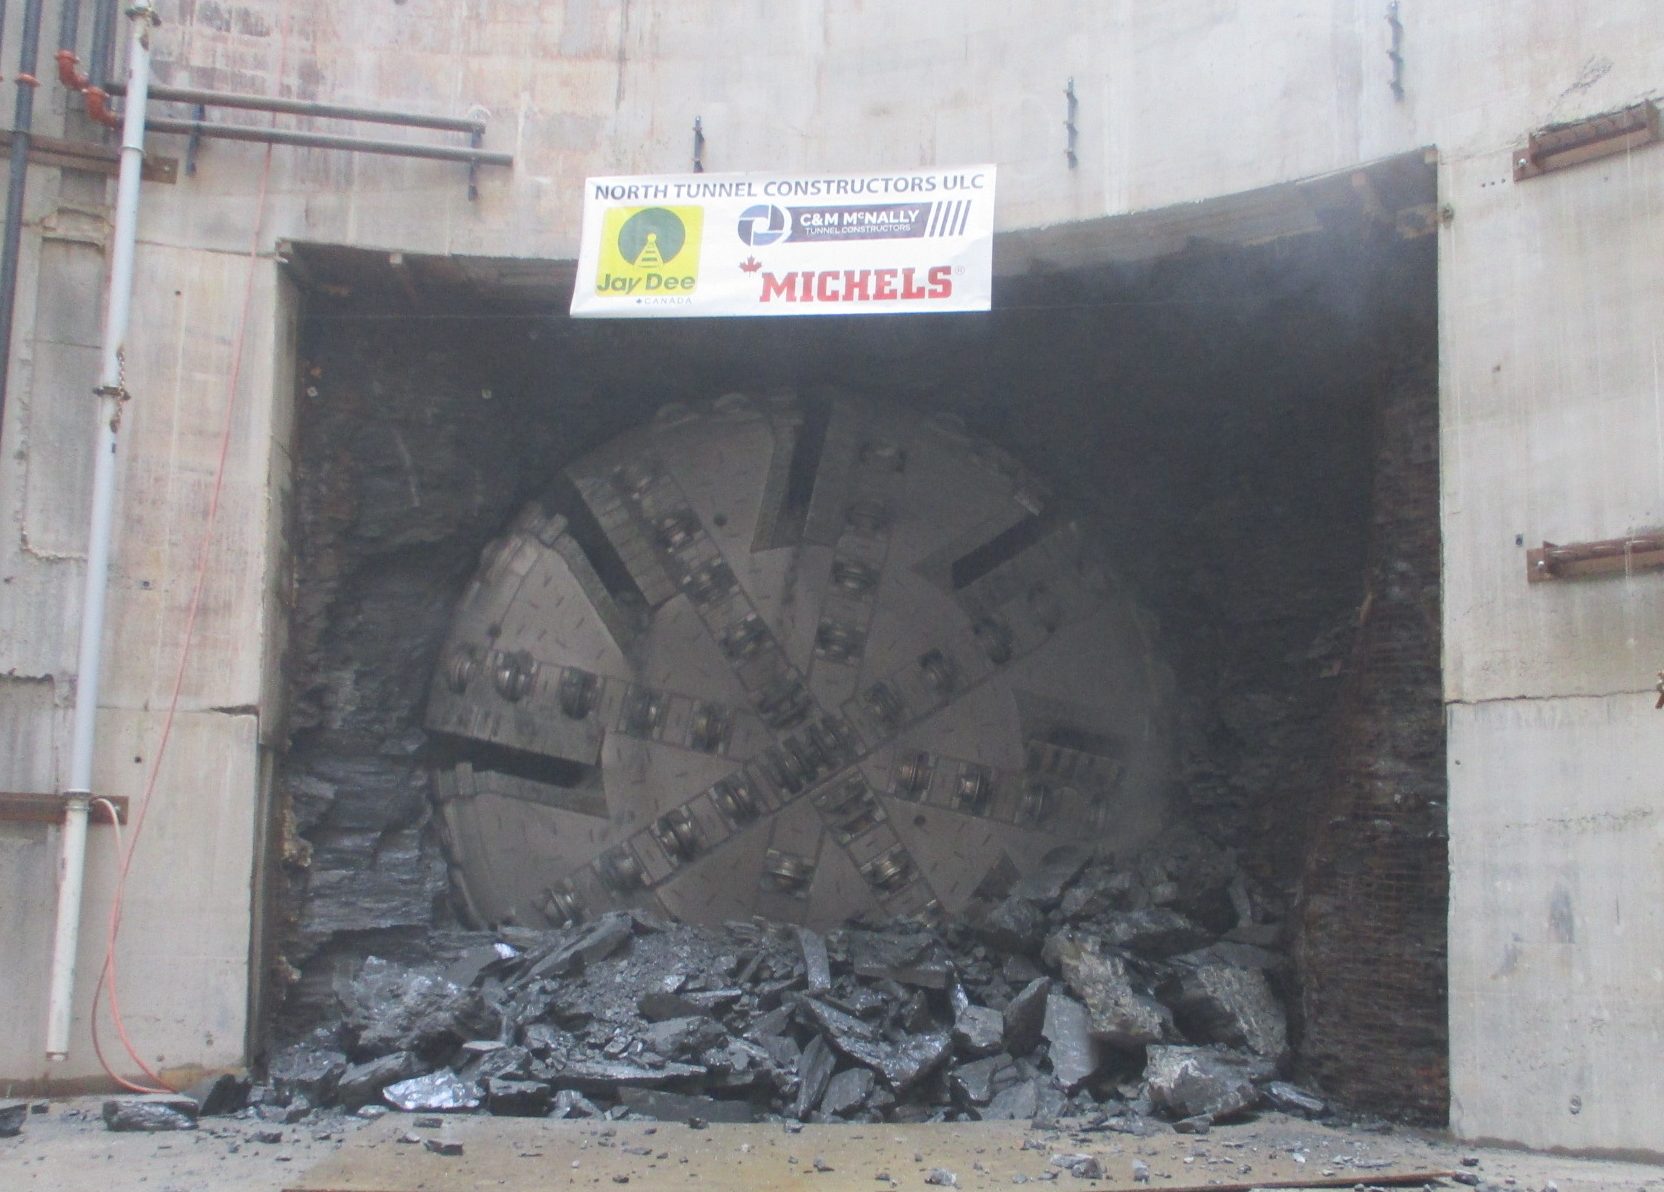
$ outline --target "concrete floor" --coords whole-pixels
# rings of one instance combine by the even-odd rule
[[[955,1174],[958,1188],[986,1189],[1054,1179],[1084,1189],[1135,1188],[1134,1163],[1147,1164],[1153,1188],[1250,1183],[1267,1189],[1332,1176],[1359,1187],[1398,1171],[1460,1171],[1473,1173],[1483,1184],[1513,1190],[1576,1192],[1617,1189],[1664,1192],[1664,1168],[1461,1146],[1427,1132],[1332,1129],[1274,1115],[1193,1138],[1160,1130],[1142,1138],[1112,1132],[1038,1131],[1016,1124],[806,1126],[796,1134],[779,1125],[689,1127],[682,1124],[555,1122],[465,1116],[418,1128],[416,1114],[282,1127],[282,1142],[255,1142],[255,1133],[276,1127],[232,1119],[207,1119],[196,1132],[152,1135],[110,1134],[99,1119],[99,1098],[52,1102],[48,1112],[31,1115],[20,1138],[0,1140],[0,1187],[10,1192],[197,1192],[283,1192],[288,1189],[377,1192],[443,1188],[541,1189],[629,1184],[639,1188],[811,1188],[815,1192],[874,1187],[926,1188],[925,1175],[939,1167]],[[1056,1154],[1089,1154],[1101,1161],[1105,1178],[1081,1181],[1050,1162]],[[399,1139],[408,1135],[462,1142],[461,1156],[444,1156]]]

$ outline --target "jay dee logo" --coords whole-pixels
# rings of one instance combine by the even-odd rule
[[[699,206],[651,207],[607,209],[604,216],[596,281],[597,294],[612,297],[633,297],[692,294],[697,281],[704,210]]]

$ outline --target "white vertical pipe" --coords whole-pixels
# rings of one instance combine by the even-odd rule
[[[125,395],[122,359],[130,318],[146,110],[150,77],[150,30],[155,20],[151,0],[138,0],[127,9],[131,30],[121,156],[114,221],[98,404],[98,420],[89,543],[79,640],[75,704],[61,856],[49,1003],[46,1055],[49,1060],[63,1060],[67,1056],[82,902],[86,843],[115,494],[117,438]]]

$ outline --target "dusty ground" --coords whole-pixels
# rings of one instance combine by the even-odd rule
[[[194,1133],[111,1134],[99,1118],[99,1098],[57,1101],[30,1117],[20,1137],[0,1140],[0,1188],[10,1192],[199,1192],[280,1192],[289,1188],[378,1189],[609,1187],[805,1188],[825,1192],[846,1188],[923,1188],[932,1169],[952,1171],[962,1189],[990,1188],[1050,1180],[1082,1190],[1133,1187],[1134,1164],[1147,1164],[1153,1188],[1240,1183],[1347,1176],[1362,1188],[1393,1170],[1460,1171],[1498,1189],[1571,1192],[1623,1189],[1664,1192],[1664,1168],[1459,1146],[1435,1134],[1413,1131],[1336,1130],[1274,1115],[1193,1138],[1162,1131],[1143,1138],[1108,1132],[1044,1132],[1006,1123],[934,1127],[877,1125],[809,1126],[794,1134],[781,1125],[713,1126],[696,1131],[682,1124],[611,1123],[458,1117],[419,1127],[417,1114],[283,1126],[278,1143],[255,1140],[272,1125],[227,1118],[206,1119]],[[1050,1161],[1059,1154],[1089,1154],[1102,1162],[1103,1180],[1078,1179]],[[465,1153],[452,1158],[400,1140],[403,1135],[461,1142]]]

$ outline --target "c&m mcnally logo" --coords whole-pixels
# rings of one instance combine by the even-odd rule
[[[600,296],[634,298],[687,295],[694,291],[697,280],[704,208],[696,206],[657,207],[615,208],[605,210],[595,287]]]

